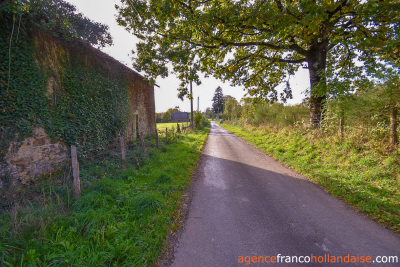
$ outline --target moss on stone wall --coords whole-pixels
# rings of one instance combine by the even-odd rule
[[[79,46],[72,48],[66,48],[53,37],[40,34],[36,36],[37,51],[41,51],[36,56],[43,69],[47,69],[47,96],[49,119],[47,130],[50,136],[61,139],[68,144],[76,144],[84,155],[94,151],[105,149],[118,136],[124,133],[129,115],[129,108],[128,87],[126,83],[124,74],[117,71],[103,62],[89,51],[89,47]]]
[[[0,161],[4,156],[5,148],[11,140],[20,141],[32,133],[34,127],[46,124],[49,118],[45,94],[46,90],[44,74],[40,72],[39,68],[34,57],[35,49],[32,34],[21,29],[17,35],[16,31],[13,36],[10,49],[9,44],[12,30],[12,26],[11,22],[3,18],[0,24]]]
[[[82,43],[64,41],[25,25],[11,36],[12,28],[12,20],[0,16],[0,166],[4,160],[5,154],[8,149],[10,142],[20,142],[32,134],[32,130],[38,127],[44,128],[46,132],[53,141],[60,141],[69,145],[77,145],[81,157],[85,157],[98,151],[106,149],[118,136],[127,133],[127,126],[133,125],[131,113],[137,110],[140,118],[145,120],[151,116],[151,121],[143,123],[146,129],[139,130],[145,134],[154,132],[154,96],[153,88],[139,75],[102,52]],[[135,84],[140,84],[140,88],[135,88],[132,80],[136,80]],[[138,96],[132,103],[133,94]]]

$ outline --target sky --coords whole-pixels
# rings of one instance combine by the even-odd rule
[[[117,11],[114,6],[120,3],[119,0],[64,0],[77,7],[78,11],[82,13],[91,20],[105,24],[109,26],[109,31],[113,38],[113,46],[100,49],[127,66],[132,68],[132,51],[136,47],[137,39],[123,27],[118,25],[116,21]],[[207,107],[212,107],[212,98],[217,87],[221,86],[224,95],[229,95],[234,97],[239,101],[247,92],[241,87],[233,87],[227,82],[223,82],[211,77],[205,78],[200,75],[202,83],[200,86],[193,84],[194,110],[197,110],[198,105],[197,101],[199,96],[199,110],[204,112]],[[158,78],[155,83],[161,87],[155,87],[155,98],[156,112],[164,112],[169,108],[179,106],[182,111],[190,111],[190,102],[187,98],[183,101],[177,97],[178,93],[177,88],[179,87],[180,81],[174,74],[170,74],[166,79]],[[301,69],[290,81],[293,92],[293,99],[287,101],[288,104],[293,104],[300,103],[305,96],[303,92],[309,87],[309,78],[307,70]]]

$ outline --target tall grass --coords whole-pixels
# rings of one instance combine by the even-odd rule
[[[208,127],[189,134],[180,136],[166,145],[160,139],[161,149],[155,149],[155,140],[146,139],[147,149],[145,153],[139,144],[133,144],[128,151],[127,168],[121,169],[119,160],[111,158],[97,162],[84,163],[81,169],[81,176],[83,192],[79,199],[73,199],[71,191],[72,186],[68,174],[61,174],[56,182],[44,181],[32,186],[22,199],[10,205],[8,210],[3,208],[0,217],[0,266],[48,266],[52,265],[71,266],[145,266],[154,264],[159,255],[168,233],[179,226],[173,224],[175,212],[180,206],[183,193],[188,186],[209,129]]]
[[[256,108],[253,123],[255,125],[273,125],[276,127],[283,127],[295,125],[300,123],[305,124],[309,122],[309,111],[307,107],[303,105],[299,105],[285,106],[281,103],[264,103],[256,106]]]

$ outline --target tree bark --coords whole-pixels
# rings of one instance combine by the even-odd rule
[[[397,109],[394,105],[391,109],[391,146],[393,150],[398,144],[397,126]]]
[[[326,67],[327,49],[327,45],[323,45],[319,44],[315,49],[310,49],[310,54],[308,60],[308,65],[310,80],[310,123],[313,128],[319,128],[323,119],[327,90],[325,75]]]

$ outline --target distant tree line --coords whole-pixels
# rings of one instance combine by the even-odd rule
[[[166,123],[171,121],[171,114],[177,112],[181,112],[180,107],[178,106],[173,107],[175,108],[170,108],[165,112],[156,113],[156,123]]]
[[[398,110],[400,106],[400,81],[398,77],[391,79],[392,83],[385,83],[363,87],[352,94],[344,94],[340,96],[332,96],[327,100],[326,107],[326,113],[320,127],[325,131],[329,131],[343,138],[347,135],[355,135],[370,140],[375,140],[377,143],[390,145],[393,150],[399,144],[399,134],[400,129],[398,122]],[[310,115],[308,108],[307,98],[302,104],[292,105],[285,105],[282,103],[272,102],[259,98],[243,97],[240,102],[233,98],[226,100],[223,119],[233,121],[240,124],[265,125],[278,128],[287,127],[298,127],[306,129],[311,126],[309,124]]]

